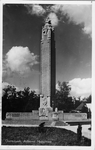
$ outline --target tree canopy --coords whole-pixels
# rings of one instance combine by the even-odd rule
[[[4,119],[7,111],[8,112],[32,112],[32,110],[37,110],[39,108],[40,102],[40,96],[35,93],[35,91],[31,91],[29,87],[25,88],[23,89],[25,90],[17,91],[16,92],[16,88],[13,86],[8,85],[7,87],[3,89],[2,100],[2,118]]]
[[[40,106],[40,94],[36,94],[36,92],[31,90],[29,87],[25,87],[23,90],[17,91],[15,87],[13,86],[8,85],[7,87],[3,89],[2,96],[2,119],[5,119],[6,113],[7,112],[32,112],[32,110],[38,110],[38,109]],[[58,110],[63,110],[65,112],[69,112],[76,109],[82,102],[82,99],[81,101],[80,96],[77,100],[75,97],[71,97],[70,95],[71,87],[68,82],[62,82],[62,84],[59,80],[58,85],[58,89],[56,89],[56,92],[54,98],[52,100],[53,105],[53,109],[58,108]],[[85,102],[91,102],[91,95],[87,98],[86,98]],[[81,111],[82,112],[86,112],[88,111],[86,106],[84,106]],[[83,101],[84,103],[84,100]]]
[[[69,84],[67,83],[69,82],[62,82],[62,84],[59,80],[58,82],[58,89],[56,90],[56,94],[55,99],[56,97],[56,102],[55,107],[58,107],[59,110],[64,110],[62,111],[68,112],[74,108],[72,96],[71,98],[70,93],[71,88]]]

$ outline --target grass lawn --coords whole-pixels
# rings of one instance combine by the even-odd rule
[[[64,129],[52,127],[44,127],[44,132],[39,132],[38,127],[7,127],[3,126],[2,129],[2,145],[49,145],[53,146],[57,145],[62,146],[90,146],[91,144],[91,140],[90,140],[86,138],[82,137],[82,140],[80,141],[81,142],[77,141],[77,136],[74,132]]]

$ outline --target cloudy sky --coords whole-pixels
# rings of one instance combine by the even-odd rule
[[[70,84],[72,88],[71,93],[72,96],[79,96],[86,97],[91,94],[91,65],[92,57],[91,59],[92,51],[92,5],[78,5],[74,4],[74,5],[67,4],[61,5],[57,5],[33,4],[35,5],[29,4],[4,4],[3,7],[3,87],[8,84],[14,85],[19,89],[21,89],[28,86],[32,89],[39,91],[40,77],[40,48],[41,32],[41,28],[47,16],[49,16],[51,20],[52,24],[55,28],[56,53],[56,83],[61,80],[61,82],[66,81]]]

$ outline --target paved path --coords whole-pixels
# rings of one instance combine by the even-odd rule
[[[87,137],[85,138],[91,139],[91,131],[87,129],[91,126],[89,125],[82,125],[82,136]],[[56,126],[59,128],[63,128],[74,132],[77,133],[77,130],[78,126],[62,126],[64,127],[60,126]]]
[[[66,122],[72,126],[72,125],[75,126],[73,125],[78,125],[80,123],[81,125],[85,125],[89,124],[87,125],[91,124],[91,119],[88,119],[84,120],[65,120],[65,122]],[[63,121],[64,123],[64,120]]]

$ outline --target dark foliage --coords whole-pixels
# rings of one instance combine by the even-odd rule
[[[62,82],[64,83],[58,82],[58,86],[59,88],[60,89],[56,90],[56,97],[55,95],[56,101],[56,108],[57,106],[59,110],[63,110],[64,112],[68,112],[73,109],[74,109],[74,103],[72,97],[70,96],[70,92],[71,88],[69,84],[68,86],[68,82]]]
[[[45,127],[45,132],[38,132],[38,127],[2,127],[2,145],[49,145],[53,146],[57,145],[62,146],[91,146],[91,140],[88,139],[84,137],[81,138],[81,141],[77,141],[77,134],[74,133],[74,132],[64,129],[57,128],[51,127],[53,128],[49,127]]]
[[[25,88],[21,91],[16,91],[16,88],[14,86],[10,86],[8,85],[7,87],[3,89],[2,100],[2,119],[5,119],[6,113],[7,112],[31,112],[33,110],[38,110],[38,109],[40,105],[40,95],[35,93],[35,91],[31,91],[29,87]],[[81,103],[80,96],[78,101],[76,98],[72,98],[70,95],[71,88],[68,82],[58,82],[58,84],[59,90],[56,90],[56,93],[53,99],[52,98],[52,103],[53,111],[57,106],[58,110],[63,110],[65,112],[69,112],[76,109]],[[84,106],[81,111],[82,112],[84,112],[88,113],[88,110],[86,106]],[[89,102],[91,102],[91,94],[87,99],[86,101]],[[91,115],[91,114],[89,111],[89,119]]]
[[[90,95],[86,100],[87,103],[91,103],[92,101],[92,96]]]
[[[40,99],[39,95],[36,94],[35,91],[31,91],[29,87],[25,88],[23,89],[25,90],[20,91],[16,91],[16,88],[12,86],[9,86],[8,84],[7,88],[3,89],[2,104],[2,118],[4,121],[6,114],[6,112],[31,112],[33,110],[37,110],[39,107]]]

